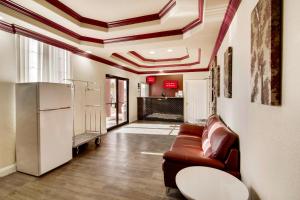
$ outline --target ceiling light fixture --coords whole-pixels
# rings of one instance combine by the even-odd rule
[[[155,54],[155,51],[151,51],[148,53],[152,54]]]
[[[173,52],[173,49],[169,49],[166,51],[170,52]]]

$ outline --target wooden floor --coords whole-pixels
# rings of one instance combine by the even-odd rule
[[[20,173],[16,173],[0,179],[0,199],[7,200],[49,200],[82,200],[80,199],[89,200],[132,200],[137,199],[139,200],[184,199],[177,190],[171,190],[167,195],[163,180],[163,175],[161,167],[162,159],[161,155],[153,155],[143,154],[140,152],[146,152],[161,153],[167,150],[170,146],[175,136],[163,135],[144,135],[124,134],[114,131],[103,137],[101,147],[95,148],[95,145],[91,143],[87,147],[82,149],[80,155],[75,157],[72,161],[61,167],[39,178],[34,177]]]

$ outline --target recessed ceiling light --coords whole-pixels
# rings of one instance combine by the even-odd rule
[[[155,54],[155,51],[151,51],[148,53],[152,54]]]
[[[87,53],[91,54],[93,52],[91,51],[84,51]]]
[[[166,51],[170,52],[173,52],[173,49],[169,49]]]

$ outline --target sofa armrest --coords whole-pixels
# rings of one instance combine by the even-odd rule
[[[195,136],[202,137],[203,131],[204,130],[204,126],[197,125],[195,124],[185,123],[180,126],[179,136],[180,135],[191,135]]]
[[[194,155],[196,154],[189,155],[189,154],[184,152],[184,151],[168,151],[164,153],[163,157],[166,161],[167,160],[184,163],[190,165],[194,165],[211,167],[219,169],[224,169],[225,165],[220,161],[218,160],[205,157],[202,155]]]

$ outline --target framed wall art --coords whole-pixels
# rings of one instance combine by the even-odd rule
[[[216,82],[216,84],[215,82],[216,86],[216,91],[217,97],[220,97],[220,67],[221,66],[217,65],[215,71],[216,75],[215,73],[216,80],[215,78]]]
[[[232,98],[232,47],[229,47],[224,54],[224,96],[228,98]]]
[[[267,105],[272,105],[276,106],[281,105],[281,71],[282,66],[281,62],[282,52],[281,46],[282,34],[282,0],[260,0],[252,12],[251,17],[251,102],[255,102]]]

